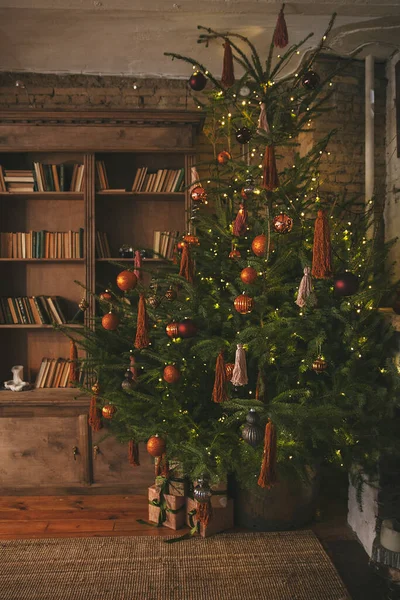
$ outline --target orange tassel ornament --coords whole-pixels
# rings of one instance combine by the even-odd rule
[[[212,509],[210,501],[203,503],[197,503],[196,518],[197,522],[199,522],[207,526],[211,518],[212,514]]]
[[[268,191],[272,191],[279,186],[279,180],[276,163],[275,153],[274,146],[266,146],[265,152],[263,160],[263,187]]]
[[[217,357],[215,375],[215,379],[213,391],[212,398],[215,403],[221,403],[227,400],[228,398],[226,387],[227,378],[226,373],[225,363],[222,350]]]
[[[136,335],[134,345],[136,349],[142,349],[148,347],[150,342],[148,335],[148,320],[147,316],[145,298],[143,292],[139,298],[137,320],[137,324]]]
[[[69,386],[71,387],[79,381],[79,375],[77,363],[78,355],[77,348],[76,344],[74,340],[70,340],[70,352],[69,375]]]
[[[263,458],[258,483],[260,487],[269,489],[277,483],[276,465],[277,451],[277,440],[275,427],[270,419],[269,419],[265,429]]]
[[[233,223],[233,236],[239,237],[245,234],[247,230],[247,223],[248,213],[243,202],[242,204],[241,202],[240,207],[234,222]]]
[[[274,46],[278,48],[285,48],[288,44],[289,41],[288,36],[288,32],[284,14],[284,10],[285,4],[283,4],[281,9],[279,13],[275,29],[273,39]]]
[[[331,277],[332,273],[331,244],[329,223],[324,211],[319,210],[315,223],[313,249],[312,276],[318,279],[326,279]]]
[[[221,78],[221,83],[223,87],[228,88],[232,86],[235,82],[234,72],[233,57],[230,43],[227,39],[224,45],[223,72]]]
[[[179,275],[184,277],[189,283],[193,283],[194,279],[194,264],[191,256],[189,244],[185,244],[183,247],[182,252]]]
[[[93,432],[99,431],[102,427],[101,418],[101,414],[100,410],[97,406],[97,397],[99,394],[99,387],[96,383],[92,388],[93,394],[90,402],[88,422]]]
[[[128,453],[129,463],[133,466],[140,466],[139,455],[139,451],[138,444],[133,441],[135,440],[130,440],[128,444]]]

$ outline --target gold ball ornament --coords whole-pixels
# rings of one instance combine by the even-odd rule
[[[234,367],[236,365],[233,363],[225,363],[225,372],[227,380],[229,381],[232,379]]]
[[[204,188],[200,186],[197,186],[191,190],[190,195],[191,198],[194,203],[202,203],[206,201],[207,199],[207,194]]]
[[[246,267],[241,271],[240,276],[242,282],[246,284],[253,284],[256,280],[258,276],[257,270],[252,267]]]
[[[112,419],[117,410],[115,406],[111,404],[107,404],[103,406],[101,410],[103,418],[110,420]]]
[[[280,213],[280,214],[273,218],[273,226],[274,230],[278,233],[283,234],[289,233],[292,229],[293,225],[293,219],[284,213]]]
[[[232,157],[230,153],[228,151],[224,150],[220,152],[217,157],[217,162],[222,165],[227,163],[228,161],[232,159]]]
[[[111,312],[105,314],[102,318],[102,325],[104,329],[111,331],[115,331],[118,327],[119,323],[119,319],[117,315]]]
[[[89,304],[85,298],[82,298],[78,305],[80,310],[83,312],[84,312],[88,309],[89,305]]]
[[[241,314],[247,314],[251,312],[252,312],[254,306],[254,302],[252,297],[248,296],[245,292],[243,294],[236,297],[234,301],[234,306],[237,312]]]
[[[312,369],[317,373],[320,373],[326,370],[328,366],[327,362],[320,356],[318,356],[314,361],[312,365]]]
[[[100,393],[100,386],[98,382],[97,382],[95,383],[94,383],[91,389],[93,394],[95,395],[99,395]]]
[[[171,338],[175,338],[179,337],[179,331],[178,326],[180,325],[176,322],[170,322],[166,327],[166,331],[167,335]]]
[[[136,287],[137,283],[137,277],[132,271],[124,270],[117,276],[116,282],[118,287],[123,291],[127,291],[132,290]]]
[[[166,444],[165,440],[157,435],[150,437],[147,443],[147,450],[150,455],[154,457],[158,457],[162,456],[165,452],[166,448]]]
[[[167,383],[172,384],[176,383],[180,378],[181,374],[178,368],[174,365],[166,365],[163,371],[163,378]]]

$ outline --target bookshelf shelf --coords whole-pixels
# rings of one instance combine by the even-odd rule
[[[47,388],[33,389],[17,393],[9,390],[0,390],[0,404],[24,404],[25,402],[35,404],[39,403],[43,405],[63,404],[64,403],[68,404],[71,402],[83,403],[86,405],[89,401],[90,397],[79,390],[75,388]]]
[[[65,200],[69,201],[73,200],[78,201],[84,201],[84,193],[82,192],[16,192],[0,192],[0,198],[6,198],[10,199],[10,197],[15,198],[21,200]]]
[[[11,262],[34,263],[59,263],[57,262],[64,263],[84,263],[86,259],[82,258],[64,258],[60,259],[46,258],[37,259],[29,258],[0,258],[0,262]]]
[[[114,192],[116,193],[98,191],[95,196],[106,197],[110,196],[113,197],[117,196],[144,199],[148,198],[160,200],[170,199],[171,197],[176,199],[185,200],[185,192],[127,192]]]
[[[0,329],[49,329],[47,330],[61,331],[50,324],[1,324]],[[64,326],[70,328],[78,329],[82,329],[84,325],[75,323],[69,324],[68,323],[63,325]]]
[[[110,258],[96,258],[96,262],[119,262],[124,263],[122,262],[132,263],[133,266],[133,260],[135,259],[131,258],[130,258],[108,257]],[[151,263],[165,263],[169,261],[167,259],[149,258],[145,258],[143,259],[142,260],[142,264]]]

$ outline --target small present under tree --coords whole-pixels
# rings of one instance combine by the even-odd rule
[[[395,345],[394,332],[377,308],[390,287],[385,267],[386,249],[378,247],[370,233],[372,211],[358,210],[352,199],[324,195],[320,189],[320,162],[326,159],[331,134],[315,143],[305,155],[299,153],[299,136],[310,136],[311,124],[325,112],[331,92],[331,75],[322,79],[314,69],[317,56],[324,48],[325,36],[295,74],[281,75],[302,44],[290,45],[282,11],[268,56],[260,56],[251,42],[241,35],[200,27],[199,42],[207,45],[210,53],[224,46],[224,64],[216,75],[194,59],[173,54],[168,55],[186,62],[194,69],[189,86],[206,115],[205,132],[210,141],[212,161],[197,166],[203,181],[192,181],[193,209],[188,233],[178,246],[175,262],[152,274],[151,287],[137,276],[126,291],[108,292],[107,299],[99,298],[107,321],[99,319],[95,330],[85,330],[82,344],[89,353],[86,365],[97,377],[91,412],[94,428],[99,427],[99,410],[105,405],[115,407],[108,425],[130,448],[130,463],[138,465],[137,443],[157,439],[155,455],[166,470],[170,459],[179,460],[192,480],[207,474],[211,479],[233,471],[244,484],[271,487],[287,469],[299,472],[318,461],[337,461],[347,469],[353,462],[373,469],[381,452],[398,450],[395,419],[398,375],[392,361]],[[285,48],[277,58],[276,46]],[[145,268],[136,265],[136,276]]]

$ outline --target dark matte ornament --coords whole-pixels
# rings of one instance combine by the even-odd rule
[[[201,91],[205,88],[207,83],[207,79],[202,72],[196,72],[190,77],[189,81],[189,85],[192,90],[197,91]]]
[[[248,178],[250,179],[247,179],[241,191],[241,197],[246,200],[247,199],[253,194],[255,190],[255,186],[254,181],[252,178]]]
[[[237,130],[235,135],[236,139],[240,144],[244,144],[249,142],[252,138],[252,134],[251,130],[247,127],[243,127]]]
[[[246,423],[242,431],[241,436],[247,443],[253,447],[255,447],[263,441],[264,437],[264,432],[263,428],[259,425],[259,417],[255,409],[250,409],[250,410],[246,417]]]
[[[334,284],[334,288],[336,293],[341,296],[350,296],[355,294],[358,290],[359,284],[359,280],[357,276],[350,272],[346,272],[339,275],[335,278]]]
[[[319,75],[315,72],[311,70],[305,73],[302,78],[302,84],[305,89],[313,91],[314,90],[318,87],[320,83],[320,79]]]
[[[210,501],[212,494],[211,488],[210,488],[208,480],[204,477],[198,479],[198,485],[194,488],[193,493],[194,500],[202,504],[204,504]]]
[[[134,389],[135,387],[135,381],[134,381],[132,372],[128,368],[125,374],[124,379],[121,384],[121,388],[125,391],[129,391]]]

